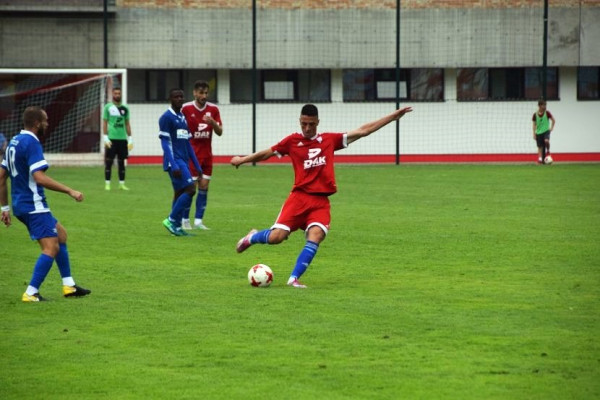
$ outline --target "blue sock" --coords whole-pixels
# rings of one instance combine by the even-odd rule
[[[191,209],[191,204],[190,202],[190,207],[184,209],[182,213],[182,219],[189,219],[189,217]]]
[[[271,232],[271,229],[266,229],[255,233],[255,234],[250,237],[250,243],[254,244],[259,243],[264,244],[268,244],[268,240]]]
[[[291,274],[291,277],[299,278],[306,270],[310,264],[317,252],[319,245],[318,243],[307,240],[305,245],[303,249],[297,259],[295,267]]]
[[[59,251],[55,259],[61,276],[62,278],[71,277],[70,262],[69,255],[66,243],[59,243]]]
[[[198,190],[197,192],[196,205],[195,218],[198,219],[202,219],[204,214],[207,203],[207,190]]]
[[[42,253],[39,257],[35,265],[30,283],[29,285],[39,289],[46,277],[51,268],[54,261],[54,258]]]
[[[184,211],[187,207],[188,211],[192,202],[192,198],[189,194],[184,192],[184,193],[180,195],[173,205],[171,213],[169,216],[170,220],[172,221],[174,226],[179,227],[181,226],[181,220],[183,216]]]

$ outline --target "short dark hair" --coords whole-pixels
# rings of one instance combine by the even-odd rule
[[[169,99],[173,96],[174,92],[180,91],[183,92],[183,90],[179,88],[173,88],[169,90]]]
[[[25,128],[30,128],[34,127],[35,123],[43,121],[43,109],[38,106],[30,106],[25,109],[23,116],[23,124]]]
[[[542,105],[547,104],[546,100],[542,98],[538,100],[538,105]]]
[[[203,80],[197,80],[194,84],[194,90],[196,90],[201,88],[205,89],[209,89],[209,85],[207,81]]]
[[[318,110],[316,106],[312,104],[307,104],[303,106],[301,111],[301,115],[307,116],[311,116],[318,117]]]

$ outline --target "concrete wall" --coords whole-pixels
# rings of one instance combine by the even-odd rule
[[[109,20],[109,67],[128,68],[207,68],[216,69],[249,68],[251,64],[251,10],[247,8],[202,9],[174,8],[121,8]],[[539,7],[517,8],[402,8],[401,21],[401,67],[465,67],[474,66],[499,67],[540,65],[542,57],[543,10]],[[257,33],[258,37],[257,59],[259,68],[360,68],[395,67],[395,10],[387,8],[335,9],[259,9]],[[103,66],[103,31],[101,14],[89,16],[58,15],[45,13],[41,15],[7,14],[0,15],[0,66],[7,68],[95,68]],[[550,9],[549,32],[549,66],[600,65],[600,53],[596,50],[600,39],[600,4],[593,7],[554,7]]]

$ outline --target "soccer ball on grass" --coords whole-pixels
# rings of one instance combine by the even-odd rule
[[[553,162],[553,158],[549,155],[545,157],[544,162],[546,164],[552,164]]]
[[[249,270],[248,275],[248,279],[250,284],[255,287],[268,287],[272,283],[273,279],[273,273],[271,269],[267,265],[263,264],[256,264]]]

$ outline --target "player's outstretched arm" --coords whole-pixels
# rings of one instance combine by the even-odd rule
[[[242,156],[234,156],[231,160],[231,164],[237,168],[238,167],[243,164],[248,163],[256,162],[266,160],[274,155],[276,153],[270,148],[264,150],[256,152],[250,155]]]
[[[72,198],[79,202],[83,201],[83,195],[80,191],[76,191],[65,185],[61,183],[56,181],[45,174],[44,171],[39,170],[35,172],[34,171],[33,175],[35,182],[40,185],[47,189],[68,194]]]
[[[412,107],[404,107],[394,111],[394,112],[379,119],[365,124],[358,128],[348,132],[347,137],[348,144],[349,144],[363,137],[367,136],[385,126],[390,123],[399,119],[407,113],[412,111]]]

